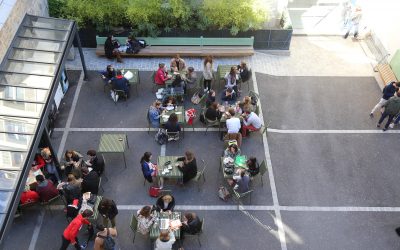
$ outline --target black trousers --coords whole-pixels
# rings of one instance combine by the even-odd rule
[[[393,120],[395,116],[395,115],[388,114],[385,112],[384,111],[381,117],[378,122],[378,124],[381,124],[386,117],[388,116],[388,120],[386,124],[385,125],[386,130],[388,128],[390,124]]]
[[[70,245],[70,241],[64,238],[64,236],[62,236],[62,245],[60,249],[61,250],[67,250],[68,246]],[[78,238],[75,238],[76,244],[75,242],[74,246],[77,250],[81,250],[80,243],[79,245]]]
[[[204,89],[207,88],[208,88],[209,91],[211,88],[211,80],[204,80]]]

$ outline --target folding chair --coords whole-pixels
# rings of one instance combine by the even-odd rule
[[[249,204],[251,204],[251,195],[253,191],[254,190],[249,190],[249,191],[242,193],[238,193],[234,188],[233,190],[233,196],[237,201],[237,208],[239,211],[239,205],[240,205],[242,200],[247,197],[249,197]]]
[[[126,101],[127,101],[127,97],[124,91],[122,90],[114,90],[114,92],[116,96],[117,97],[113,100],[116,105],[118,101],[119,100],[122,98]]]
[[[206,168],[206,164],[204,160],[205,159],[200,160],[202,161],[203,166],[202,170],[198,171],[197,172],[197,173],[194,179],[192,180],[196,182],[197,182],[198,187],[198,191],[200,191],[200,182],[199,182],[201,178],[202,177],[203,177],[203,181],[205,184],[205,177],[204,173]]]
[[[266,172],[267,174],[268,169],[267,171],[267,166],[265,160],[263,160],[261,164],[259,166],[259,173],[262,185],[263,187],[263,177]]]
[[[166,129],[167,139],[168,143],[170,141],[178,141],[180,138],[180,133],[179,131],[175,132],[170,132],[167,130]]]
[[[203,218],[201,221],[201,228],[199,232],[195,234],[185,234],[185,237],[189,238],[192,237],[197,237],[198,242],[200,247],[202,247],[200,240],[200,236],[203,234],[204,228],[205,219]]]

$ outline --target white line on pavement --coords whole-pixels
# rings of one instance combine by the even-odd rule
[[[400,212],[400,207],[330,207],[308,206],[280,206],[280,210],[285,211],[306,212]]]
[[[36,247],[36,243],[38,239],[42,224],[43,224],[44,217],[45,213],[45,209],[41,209],[39,216],[38,214],[38,219],[34,229],[33,232],[31,240],[29,246],[28,250],[34,250]]]
[[[390,130],[390,129],[386,131],[385,132],[380,129],[370,130],[285,130],[268,128],[268,133],[272,133],[293,134],[371,134],[392,133],[400,133],[400,130]]]
[[[80,92],[83,82],[83,77],[84,75],[82,70],[79,78],[77,87],[75,91],[73,101],[68,116],[65,129],[64,129],[62,138],[60,143],[58,152],[57,153],[58,159],[60,160],[63,154],[64,149],[66,141],[68,136],[69,130],[75,110],[79,96]]]
[[[72,132],[146,132],[150,129],[146,128],[55,128],[54,131],[61,132],[67,131]],[[185,132],[193,132],[191,131],[198,132],[205,132],[207,128],[194,128],[194,131],[193,129],[187,130],[185,128]],[[218,128],[209,128],[208,131],[219,132]],[[153,132],[158,131],[158,129],[154,128],[152,128],[149,130]]]

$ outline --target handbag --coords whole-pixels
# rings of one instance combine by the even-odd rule
[[[151,197],[155,197],[155,198],[159,196],[160,190],[160,188],[158,187],[151,186],[149,189],[149,194]]]
[[[191,99],[191,101],[192,103],[197,105],[198,104],[199,104],[201,98],[199,92],[200,91],[196,91],[193,95]]]

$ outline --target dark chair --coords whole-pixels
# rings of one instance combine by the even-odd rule
[[[197,183],[198,187],[198,191],[200,191],[200,180],[202,176],[204,184],[205,182],[205,177],[204,173],[206,168],[206,164],[204,160],[205,159],[200,160],[202,161],[203,166],[202,170],[198,171],[197,172],[197,173],[194,179],[192,180],[195,181]]]
[[[170,141],[178,141],[180,138],[180,133],[179,131],[175,132],[170,132],[167,130],[166,129],[167,139],[168,143]]]
[[[249,197],[249,204],[251,204],[251,195],[253,191],[254,190],[250,190],[246,192],[242,193],[237,192],[234,188],[233,191],[233,197],[236,199],[237,203],[237,208],[239,211],[239,206],[242,202],[243,199],[247,197]]]
[[[263,160],[259,167],[259,173],[262,185],[263,187],[263,177],[266,172],[267,174],[268,169],[267,171],[267,166],[265,160]]]
[[[132,232],[133,232],[133,244],[134,244],[136,236],[136,234],[138,230],[138,221],[135,215],[135,213],[133,213],[131,219],[130,227]]]
[[[117,97],[113,100],[115,104],[117,104],[118,100],[122,99],[121,98],[125,100],[126,102],[127,100],[127,96],[123,90],[114,90],[114,92],[116,96]]]
[[[193,237],[197,237],[198,242],[200,246],[201,247],[202,247],[200,239],[200,236],[203,234],[204,228],[205,219],[203,218],[201,221],[201,228],[199,232],[195,234],[185,234],[185,237],[188,238]]]

